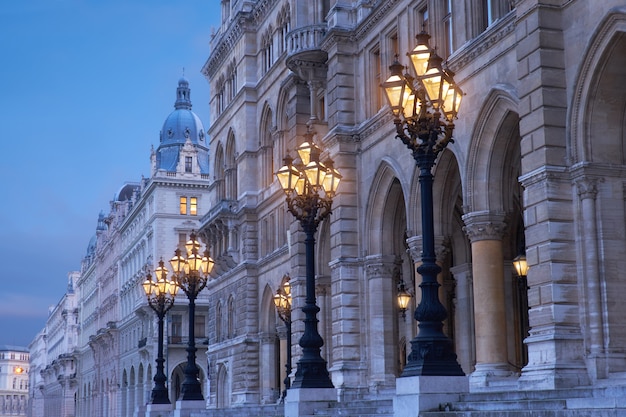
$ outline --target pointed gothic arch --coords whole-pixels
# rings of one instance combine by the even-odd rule
[[[488,94],[480,113],[481,117],[477,121],[473,130],[466,169],[464,189],[464,201],[468,212],[490,211],[495,212],[501,212],[507,209],[505,182],[500,181],[507,168],[507,155],[511,154],[511,147],[519,147],[519,117],[517,113],[518,98],[514,89],[509,85],[499,85]],[[518,139],[517,142],[509,140],[516,135]]]
[[[626,130],[624,98],[626,94],[626,83],[615,81],[623,76],[623,69],[626,64],[626,7],[612,9],[598,27],[585,53],[579,70],[570,112],[571,126],[571,134],[567,136],[571,141],[568,145],[568,156],[573,164],[597,160],[616,162],[623,165],[626,154],[623,144]],[[606,124],[610,124],[610,129],[606,130]],[[616,146],[621,142],[622,146]]]

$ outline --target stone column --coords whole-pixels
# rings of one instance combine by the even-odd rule
[[[584,177],[576,180],[577,193],[580,199],[580,219],[582,234],[582,246],[586,249],[582,252],[584,256],[582,260],[585,280],[584,296],[588,326],[588,332],[586,339],[588,353],[587,360],[590,373],[594,378],[606,378],[608,374],[607,362],[604,358],[604,326],[603,319],[604,311],[602,297],[602,286],[599,269],[599,250],[598,243],[599,239],[596,221],[597,217],[596,208],[597,187],[598,179]]]
[[[504,275],[504,265],[502,241],[506,228],[504,221],[504,214],[489,212],[475,212],[464,215],[465,231],[471,241],[472,253],[472,269],[474,293],[474,310],[476,354],[476,368],[470,379],[470,385],[477,387],[487,387],[492,380],[507,378],[513,375],[508,364],[506,329]]]

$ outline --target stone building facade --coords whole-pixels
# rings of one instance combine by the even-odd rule
[[[27,413],[29,385],[29,352],[27,348],[16,346],[4,345],[0,347],[0,416],[12,416],[25,417]]]
[[[77,281],[80,333],[77,346],[77,416],[144,415],[150,391],[156,352],[155,318],[146,305],[139,283],[159,258],[168,259],[185,234],[197,229],[216,262],[211,281],[201,295],[198,322],[205,331],[198,356],[207,410],[199,415],[272,415],[284,412],[277,404],[284,386],[286,353],[285,330],[273,307],[273,296],[287,273],[293,290],[293,341],[303,335],[305,258],[302,229],[287,210],[284,194],[275,178],[284,156],[297,148],[309,133],[343,175],[330,217],[320,224],[316,238],[315,265],[319,328],[325,343],[321,350],[337,393],[333,407],[348,415],[355,404],[378,400],[382,415],[399,415],[391,405],[417,326],[410,313],[418,306],[422,239],[418,170],[410,152],[397,140],[392,116],[380,88],[396,55],[405,66],[417,34],[425,29],[465,94],[451,143],[439,156],[434,171],[434,224],[441,300],[449,312],[443,328],[453,342],[459,364],[468,377],[470,391],[494,406],[506,391],[532,399],[550,398],[569,388],[603,400],[577,403],[589,413],[596,407],[624,410],[615,399],[626,392],[626,358],[620,271],[626,257],[626,147],[626,7],[622,0],[371,0],[222,0],[222,23],[210,41],[211,52],[202,70],[210,85],[211,124],[206,134],[192,117],[193,133],[164,124],[159,147],[153,154],[151,178],[123,186],[107,216],[103,214]],[[171,401],[177,399],[184,355],[185,301],[180,296],[167,319],[167,372]],[[399,283],[413,295],[406,318],[395,304]],[[527,277],[516,277],[511,262],[523,253],[530,267]],[[188,85],[180,80],[175,111],[188,110]],[[302,353],[296,342],[291,348],[294,368]]]
[[[49,313],[45,328],[39,332],[29,346],[30,356],[30,370],[29,377],[30,391],[28,416],[43,416],[54,415],[62,417],[75,416],[76,396],[78,387],[77,369],[78,363],[75,351],[78,342],[79,316],[79,311],[77,306],[78,296],[75,290],[75,283],[80,275],[78,271],[68,273],[68,285],[65,293],[59,302],[49,309]]]
[[[624,161],[624,75],[626,9],[622,1],[465,0],[359,1],[223,1],[223,24],[211,42],[211,52],[202,70],[211,84],[211,146],[215,178],[210,187],[212,209],[201,222],[221,267],[211,285],[209,349],[210,409],[275,402],[282,387],[285,346],[275,329],[280,326],[271,300],[284,274],[289,273],[294,293],[294,341],[303,331],[301,307],[304,302],[304,245],[300,226],[286,210],[284,194],[274,176],[286,154],[294,152],[309,131],[343,175],[330,218],[320,224],[316,249],[317,297],[324,356],[340,400],[392,396],[417,327],[414,321],[401,316],[395,301],[400,280],[415,294],[410,310],[418,303],[421,236],[418,172],[410,152],[395,138],[395,127],[380,88],[396,55],[405,66],[417,34],[425,29],[465,94],[454,132],[455,141],[439,157],[434,170],[435,229],[441,287],[439,295],[449,312],[444,331],[453,339],[459,363],[469,377],[470,392],[501,390],[552,390],[622,384],[626,363],[619,270],[625,250]],[[530,266],[527,283],[513,273],[512,260],[524,253]],[[224,310],[234,304],[232,333],[223,332]],[[294,367],[301,347],[293,346]]]

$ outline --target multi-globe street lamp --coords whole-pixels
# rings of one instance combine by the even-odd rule
[[[276,174],[285,193],[288,209],[300,223],[305,233],[306,284],[304,312],[304,332],[299,342],[303,353],[297,364],[297,368],[292,388],[333,388],[325,361],[321,356],[321,348],[324,342],[318,330],[317,312],[321,309],[316,305],[315,286],[315,269],[314,260],[315,234],[319,223],[331,214],[332,201],[341,177],[338,171],[334,168],[332,159],[328,159],[321,163],[320,158],[321,149],[312,142],[312,134],[307,133],[306,140],[297,150],[301,160],[297,163],[289,155],[284,158],[284,165]]]
[[[273,300],[279,317],[286,327],[286,365],[285,363],[286,375],[284,381],[284,391],[282,392],[281,401],[283,401],[287,394],[287,390],[291,387],[290,376],[292,368],[291,364],[292,360],[291,352],[292,344],[291,323],[292,325],[291,314],[292,302],[290,280],[290,276],[288,275],[284,275],[280,286],[277,290]]]
[[[199,369],[196,363],[195,330],[195,301],[200,291],[204,289],[214,265],[214,260],[210,257],[208,248],[201,255],[199,251],[200,245],[193,231],[190,235],[190,240],[186,242],[186,258],[182,253],[180,249],[176,249],[174,257],[170,261],[173,272],[173,278],[179,288],[184,291],[189,301],[188,313],[189,317],[188,345],[186,349],[187,353],[187,361],[184,371],[184,378],[181,390],[181,400],[204,400],[199,379]]]
[[[408,54],[415,76],[403,72],[405,67],[396,60],[390,67],[391,75],[382,85],[394,117],[396,136],[410,149],[419,169],[423,245],[422,262],[417,271],[422,277],[421,288],[421,300],[414,313],[419,329],[418,335],[411,341],[411,352],[402,376],[434,375],[455,376],[465,375],[457,361],[452,342],[443,332],[443,321],[447,316],[447,311],[439,299],[437,276],[442,270],[437,264],[434,244],[433,179],[432,168],[438,155],[452,140],[454,124],[463,93],[454,81],[452,72],[442,67],[442,59],[429,46],[429,35],[423,32],[416,36],[418,45]]]
[[[157,369],[153,380],[155,384],[151,396],[151,404],[171,404],[169,399],[166,384],[167,378],[164,372],[164,357],[163,353],[164,333],[164,318],[166,314],[172,307],[179,288],[176,282],[167,278],[168,271],[161,259],[159,265],[155,270],[156,281],[152,281],[152,275],[148,273],[145,280],[142,285],[144,291],[146,295],[149,306],[153,309],[158,318],[158,337]]]

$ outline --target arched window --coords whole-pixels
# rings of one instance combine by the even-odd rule
[[[236,200],[238,196],[237,182],[238,180],[237,175],[236,152],[236,143],[234,134],[231,130],[229,133],[226,145],[225,164],[225,197],[229,200]]]
[[[222,332],[222,307],[221,302],[218,302],[217,306],[216,307],[215,319],[216,327],[216,340],[218,343],[222,341],[223,337]]]
[[[228,300],[228,337],[232,339],[235,335],[235,310],[234,301],[232,296],[230,296]]]
[[[229,67],[228,72],[229,95],[229,100],[233,99],[237,93],[237,69],[235,59],[234,61],[234,58]]]
[[[287,35],[291,29],[290,26],[290,13],[289,4],[285,4],[280,13],[277,19],[277,23],[278,43],[277,41],[278,49],[278,55],[280,55],[286,51],[287,51]]]
[[[217,200],[221,201],[225,199],[225,189],[224,180],[225,170],[224,151],[222,146],[220,142],[217,147],[215,157],[215,163],[214,178],[216,190]]]
[[[261,39],[262,60],[262,68],[263,74],[269,71],[274,61],[273,50],[273,29],[271,25],[263,35]]]
[[[261,186],[266,187],[271,185],[274,179],[274,174],[277,168],[274,162],[273,131],[273,113],[267,104],[263,111],[261,119],[260,145],[261,147],[260,152],[261,156],[260,160],[261,164],[260,170],[261,174],[260,180],[261,182]]]

